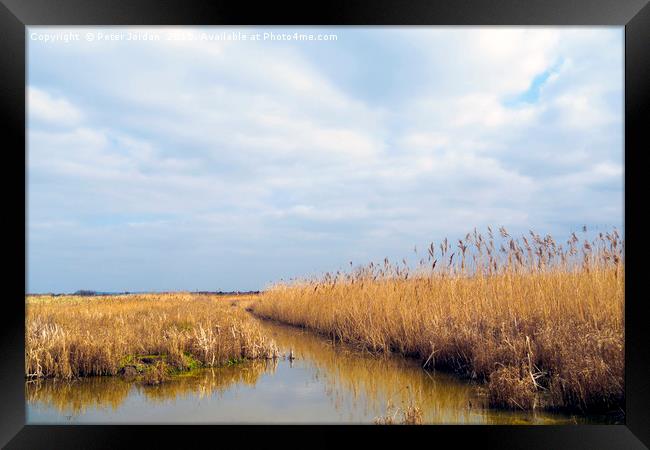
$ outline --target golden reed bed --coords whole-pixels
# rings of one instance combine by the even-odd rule
[[[371,264],[348,273],[328,274],[321,278],[276,284],[266,291],[252,307],[257,315],[308,328],[376,352],[395,352],[420,358],[427,367],[449,369],[484,382],[491,405],[523,409],[544,408],[571,409],[586,412],[620,411],[624,404],[624,282],[623,243],[617,231],[600,235],[593,241],[582,240],[574,234],[564,244],[558,244],[549,236],[530,235],[514,239],[502,227],[495,238],[490,228],[486,237],[476,232],[469,234],[452,248],[446,239],[439,247],[431,245],[415,270],[405,264]]]
[[[67,378],[96,375],[115,375],[129,366],[145,375],[145,380],[156,384],[164,379],[165,371],[187,369],[199,366],[214,367],[242,359],[264,358],[275,351],[274,343],[266,338],[255,321],[241,308],[233,307],[230,301],[222,297],[177,293],[173,294],[156,294],[83,297],[76,296],[56,297],[28,297],[26,308],[26,345],[25,364],[26,376],[31,378],[48,377]]]

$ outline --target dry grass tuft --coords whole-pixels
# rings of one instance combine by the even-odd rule
[[[453,248],[446,239],[437,248],[433,243],[415,268],[410,268],[405,260],[400,263],[369,264],[347,273],[328,274],[319,278],[277,284],[268,289],[252,307],[255,314],[317,331],[337,340],[346,341],[375,352],[395,352],[420,358],[427,367],[449,369],[487,383],[491,405],[525,409],[538,407],[575,409],[585,411],[605,411],[620,408],[624,403],[623,379],[624,359],[624,244],[616,230],[588,241],[572,234],[565,244],[557,244],[550,235],[543,237],[534,233],[515,239],[502,227],[497,236],[488,227],[488,234],[470,233]]]
[[[385,416],[375,418],[374,423],[377,425],[421,425],[423,422],[423,413],[421,408],[420,408],[412,402],[403,408],[394,408],[389,400]],[[399,418],[400,412],[401,414],[401,418]]]
[[[159,360],[151,366],[144,372],[143,381],[146,385],[158,385],[168,380],[169,376],[170,369],[164,361]]]

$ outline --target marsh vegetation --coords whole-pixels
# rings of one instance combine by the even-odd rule
[[[514,238],[502,227],[496,236],[490,228],[485,236],[475,231],[452,246],[448,241],[430,245],[414,265],[385,261],[323,276],[275,284],[258,295],[225,296],[184,293],[101,296],[40,296],[27,298],[25,372],[29,402],[55,405],[60,410],[84,403],[111,404],[115,410],[134,393],[133,385],[148,398],[170,398],[181,392],[228,392],[234,386],[265,386],[277,367],[302,367],[312,375],[304,383],[322,387],[338,408],[341,404],[357,420],[379,423],[513,423],[522,414],[549,409],[574,414],[570,420],[601,413],[623,417],[624,391],[624,243],[615,230],[587,241],[574,234],[562,245],[549,236],[530,235]],[[106,403],[95,392],[109,386]],[[302,409],[292,418],[305,419],[310,416]],[[293,397],[297,408],[304,400],[300,392]],[[108,382],[94,377],[121,374]],[[221,414],[249,416],[240,412],[219,410]],[[355,406],[356,398],[363,398],[362,412]],[[337,411],[329,419],[341,420]]]
[[[61,379],[69,379],[77,377],[121,374],[138,377],[151,384],[159,384],[175,372],[204,367],[214,367],[232,364],[241,360],[273,357],[276,352],[273,342],[265,337],[257,323],[242,309],[233,307],[221,297],[178,293],[84,297],[78,296],[56,297],[31,297],[27,299],[26,316],[26,336],[25,373],[28,378],[55,377]]]
[[[453,245],[445,240],[437,247],[432,243],[414,269],[403,263],[370,264],[345,273],[339,272],[320,277],[277,284],[266,290],[253,307],[254,314],[319,332],[337,341],[344,341],[376,353],[396,353],[417,358],[429,369],[445,369],[484,383],[492,406],[527,410],[539,408],[576,410],[586,412],[619,410],[624,405],[624,282],[623,243],[616,229],[587,242],[572,234],[566,242],[559,244],[550,236],[531,235],[514,238],[502,227],[496,237],[490,228],[486,237],[475,231]]]
[[[557,424],[594,422],[601,423],[601,419],[534,411],[508,411],[489,408],[486,397],[476,384],[439,371],[424,371],[416,360],[391,354],[376,355],[344,343],[338,343],[310,331],[269,321],[258,321],[263,333],[276,342],[281,357],[273,359],[249,360],[233,365],[182,372],[157,385],[119,376],[85,377],[64,380],[53,378],[34,379],[26,383],[26,395],[28,399],[28,421],[32,423],[358,423],[372,424],[383,419],[396,424],[404,422],[404,411],[420,409],[422,424]],[[296,359],[286,357],[292,349]]]

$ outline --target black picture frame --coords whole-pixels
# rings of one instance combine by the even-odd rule
[[[650,146],[645,126],[650,115],[650,7],[647,0],[464,0],[446,1],[349,0],[263,2],[224,0],[206,2],[182,0],[103,0],[0,0],[0,94],[5,158],[9,157],[3,180],[8,207],[3,221],[11,226],[5,233],[5,245],[10,251],[5,260],[15,272],[4,281],[11,281],[3,299],[0,384],[1,396],[0,444],[9,448],[91,448],[125,446],[136,438],[145,438],[149,444],[180,442],[187,444],[201,438],[213,443],[224,442],[224,430],[206,426],[47,426],[25,425],[24,370],[24,297],[26,291],[25,220],[26,165],[25,142],[25,27],[31,25],[417,25],[616,25],[625,27],[625,229],[626,251],[625,354],[626,412],[625,425],[523,426],[328,427],[325,431],[308,425],[289,430],[284,427],[251,426],[244,430],[231,426],[240,442],[248,444],[253,437],[268,441],[279,438],[309,446],[316,438],[349,443],[347,433],[354,431],[367,444],[372,440],[407,444],[403,439],[420,439],[433,445],[446,441],[462,446],[471,443],[482,446],[512,448],[585,448],[647,448],[650,444],[650,388],[648,315],[641,289],[643,242],[642,221],[636,217],[643,208],[641,193],[644,165],[640,159]],[[22,268],[15,261],[25,262]]]

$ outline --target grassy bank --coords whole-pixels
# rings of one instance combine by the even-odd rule
[[[475,231],[453,246],[446,240],[438,246],[431,245],[415,267],[387,262],[357,268],[349,273],[327,274],[323,277],[274,285],[252,306],[256,314],[294,325],[303,326],[376,352],[395,352],[420,358],[427,367],[449,369],[486,383],[490,403],[495,406],[525,409],[542,408],[572,409],[588,412],[616,410],[624,405],[624,278],[623,243],[616,231],[598,236],[595,240],[587,241],[573,234],[566,243],[558,244],[549,236],[529,235],[513,239],[504,228],[496,235],[490,229],[485,237]]]
[[[55,297],[28,297],[26,308],[26,335],[25,374],[29,378],[54,377],[67,379],[79,376],[129,374],[143,377],[145,382],[158,385],[169,373],[199,367],[211,367],[231,364],[242,359],[265,358],[275,351],[274,343],[265,337],[254,320],[240,308],[233,307],[230,300],[222,297],[179,293],[175,294],[158,294],[82,297],[77,296]]]

